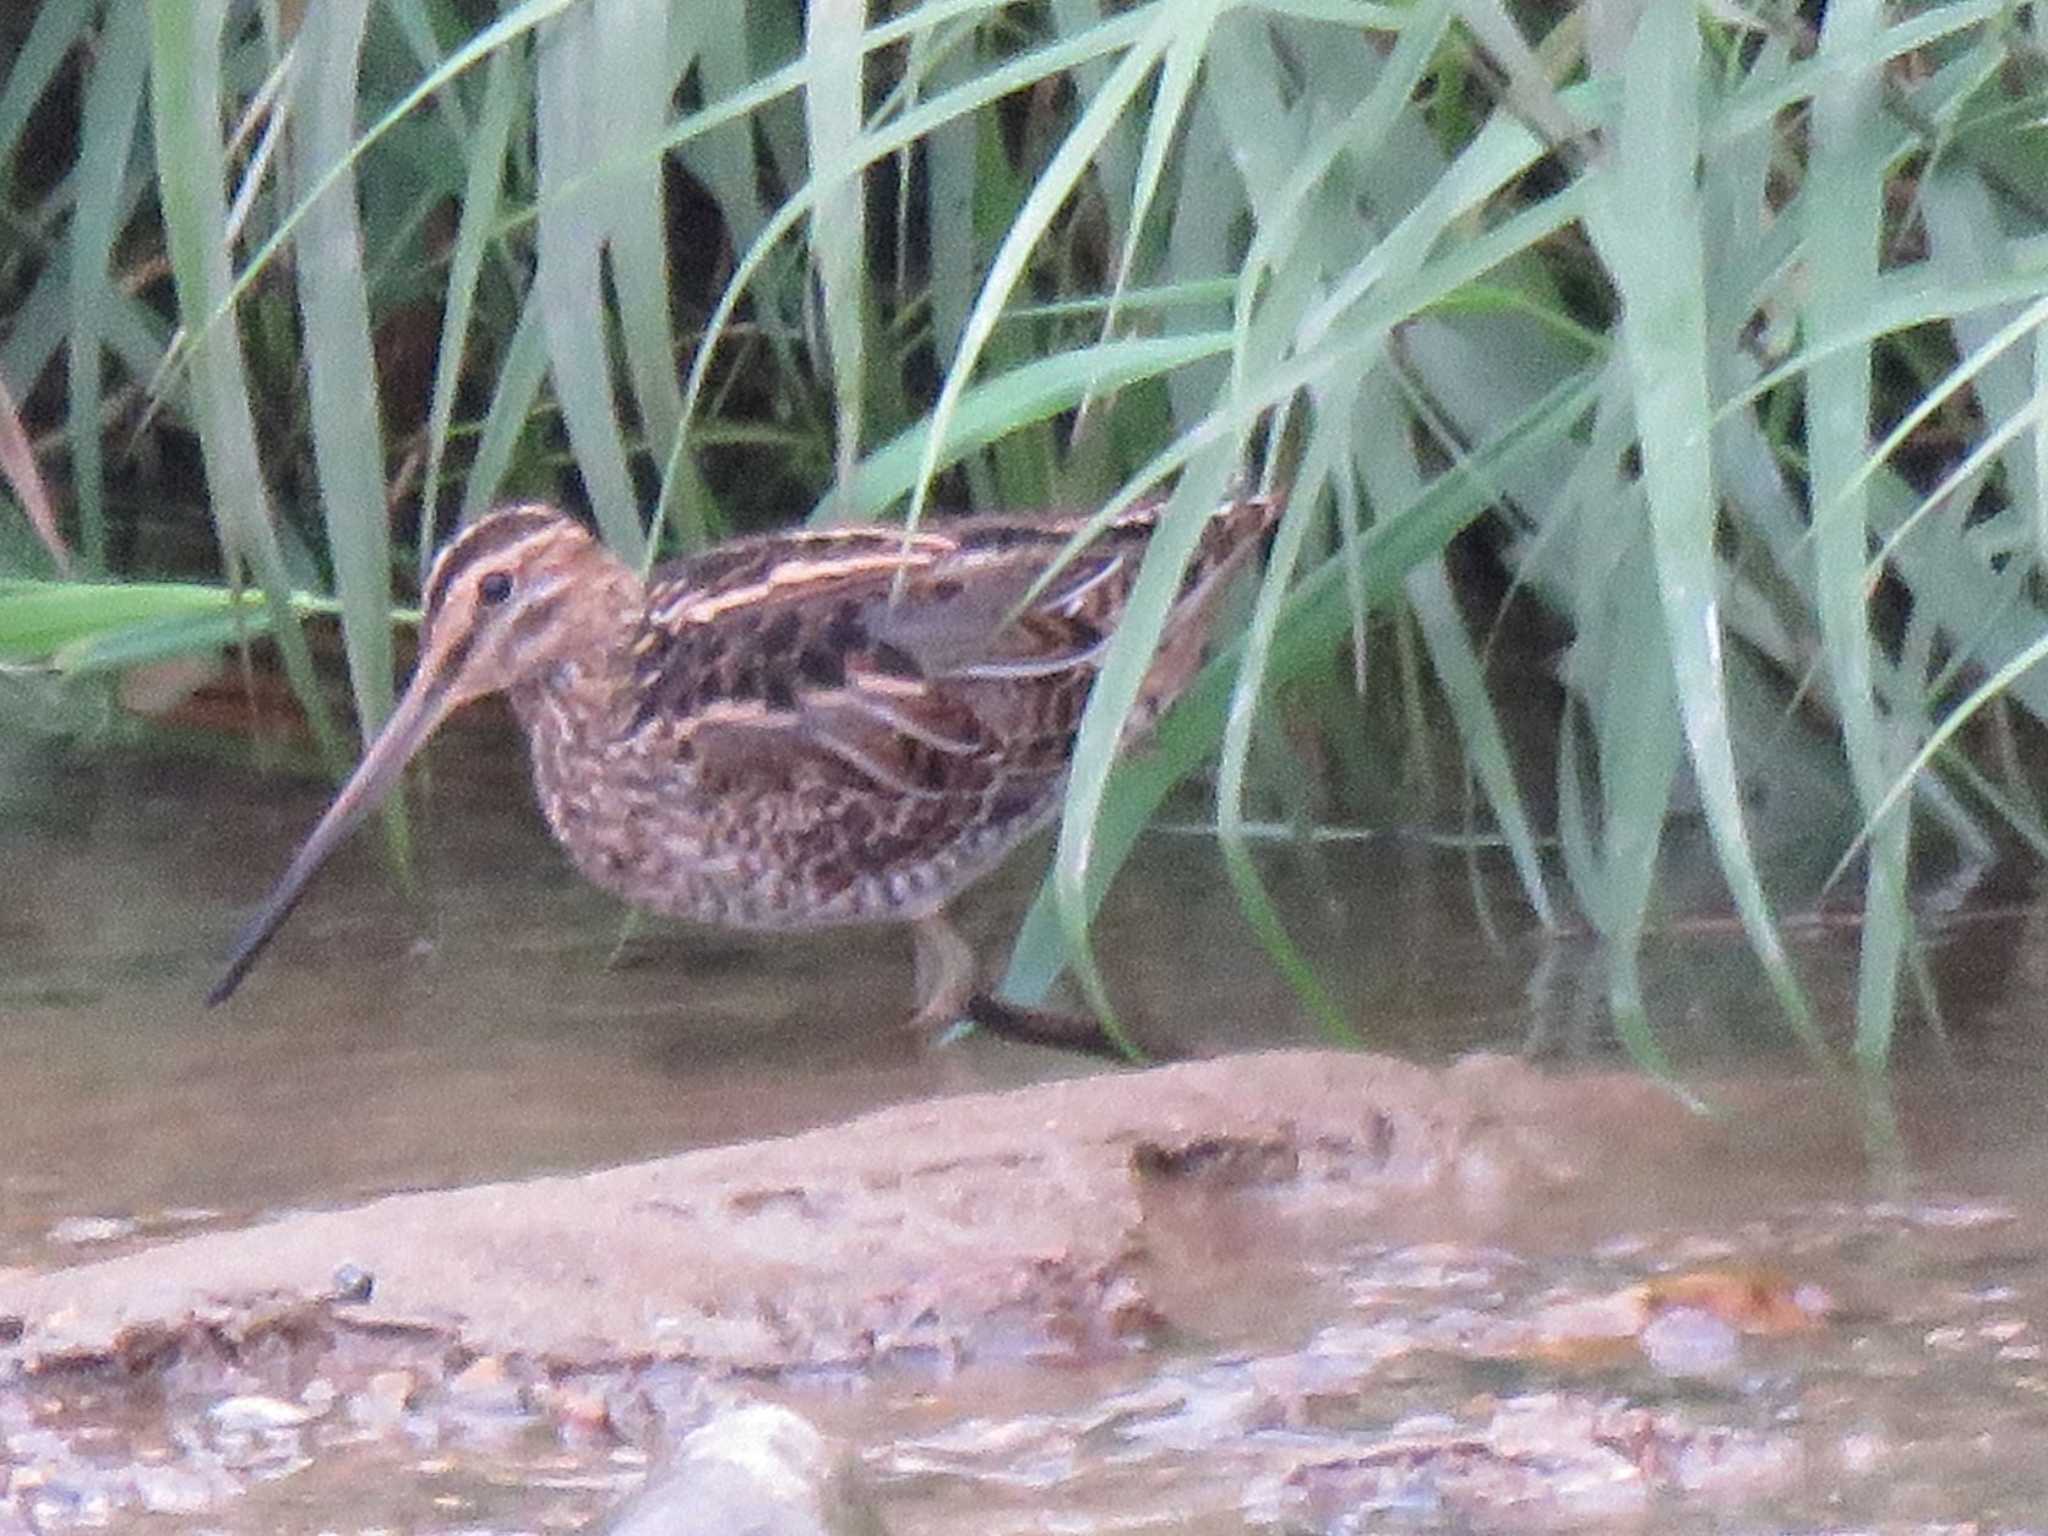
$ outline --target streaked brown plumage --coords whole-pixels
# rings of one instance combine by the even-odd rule
[[[418,667],[394,714],[240,938],[211,1003],[232,993],[331,850],[396,782],[403,766],[453,708],[504,690],[528,739],[538,800],[553,832],[584,876],[637,906],[724,926],[784,930],[869,921],[911,921],[918,933],[920,1026],[946,1026],[976,999],[973,956],[945,920],[944,905],[1056,811],[1081,713],[1161,507],[1151,502],[1124,514],[1025,602],[1084,518],[980,516],[920,528],[850,527],[747,538],[659,568],[647,584],[574,521],[549,505],[513,506],[476,521],[443,549],[427,583]],[[1276,502],[1244,498],[1214,512],[1188,569],[1132,725],[1142,731],[1179,693],[1195,672],[1216,597],[1278,514]]]

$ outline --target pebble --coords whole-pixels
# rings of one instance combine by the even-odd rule
[[[566,1439],[585,1443],[612,1435],[613,1427],[607,1402],[603,1396],[584,1389],[542,1383],[531,1390],[529,1397],[532,1407],[553,1418],[559,1433]]]
[[[403,1368],[377,1372],[368,1379],[361,1396],[398,1412],[413,1407],[419,1388],[419,1380],[414,1372]]]
[[[527,1405],[522,1387],[510,1374],[501,1358],[494,1356],[483,1356],[473,1362],[448,1382],[447,1389],[456,1407],[472,1414],[519,1414],[526,1411]]]
[[[1724,1374],[1736,1366],[1741,1354],[1741,1336],[1734,1326],[1703,1307],[1677,1306],[1663,1309],[1643,1326],[1637,1340],[1650,1365],[1664,1376],[1674,1378],[1710,1378]]]
[[[45,1236],[50,1243],[66,1246],[86,1246],[117,1241],[134,1235],[139,1229],[139,1223],[132,1219],[120,1217],[94,1216],[65,1218],[53,1225]]]
[[[247,1433],[300,1427],[319,1416],[314,1409],[304,1405],[262,1395],[240,1395],[223,1400],[208,1410],[208,1416],[218,1429],[230,1432]]]
[[[215,1502],[217,1491],[213,1483],[197,1472],[174,1466],[138,1466],[130,1472],[139,1505],[147,1512],[158,1514],[190,1515],[205,1511]]]
[[[595,1528],[612,1536],[791,1536],[867,1536],[882,1530],[851,1455],[797,1414],[780,1406],[752,1405],[721,1413],[683,1439],[673,1462],[655,1475],[643,1490]]]

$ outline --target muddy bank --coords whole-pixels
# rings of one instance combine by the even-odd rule
[[[1563,1193],[1618,1123],[1646,1116],[1687,1138],[1709,1132],[1656,1090],[1622,1076],[1552,1082],[1505,1060],[1476,1059],[1440,1073],[1379,1057],[1280,1052],[894,1108],[825,1130],[583,1175],[409,1195],[176,1241],[117,1259],[45,1273],[0,1273],[0,1369],[33,1374],[109,1361],[142,1367],[199,1328],[221,1348],[253,1330],[439,1340],[477,1355],[522,1356],[558,1373],[622,1361],[677,1361],[716,1371],[859,1364],[899,1355],[1088,1355],[1141,1343],[1172,1321],[1173,1301],[1214,1236],[1216,1203],[1256,1191],[1261,1215],[1308,1219],[1405,1207],[1482,1218],[1492,1205]]]
[[[1227,1510],[1263,1488],[1276,1508],[1411,1499],[1418,1466],[1458,1499],[1524,1498],[1526,1414],[1539,1411],[1606,1481],[1618,1475],[1597,1398],[1486,1408],[1473,1386],[1584,1368],[1727,1375],[1747,1356],[1739,1335],[1786,1333],[1748,1301],[1750,1270],[1734,1270],[1735,1312],[1650,1277],[1667,1267],[1658,1249],[1622,1248],[1587,1266],[1621,1212],[1750,1236],[1670,1246],[1680,1258],[1768,1258],[1784,1245],[1755,1222],[1754,1183],[1717,1173],[1759,1153],[1759,1127],[1781,1123],[1854,1164],[1854,1134],[1815,1134],[1811,1094],[1794,1117],[1704,1119],[1627,1073],[1552,1078],[1498,1057],[1432,1071],[1386,1058],[1306,1052],[1253,1056],[907,1105],[828,1129],[587,1174],[415,1194],[180,1239],[93,1264],[0,1274],[0,1525],[54,1531],[203,1511],[219,1530],[325,1529],[345,1510],[356,1525],[411,1529],[456,1510],[476,1526],[559,1529],[611,1506],[692,1432],[767,1394],[821,1416],[900,1494],[890,1530],[990,1531],[989,1488],[1014,1488],[1018,1529],[1032,1529],[1049,1490],[1030,1465],[1046,1459],[1095,1515],[1140,1497],[1117,1470],[1132,1458],[1175,1466],[1156,1492]],[[1744,1445],[1713,1415],[1653,1422],[1645,1446]],[[1473,1424],[1384,1414],[1406,1400],[1481,1404]],[[1743,1464],[1780,1469],[1790,1452],[1775,1438]],[[1630,1486],[1661,1488],[1662,1471],[1634,1469]],[[1546,1441],[1542,1466],[1580,1466]]]

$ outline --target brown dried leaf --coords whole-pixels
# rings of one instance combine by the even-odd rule
[[[70,551],[58,528],[54,507],[28,435],[4,378],[0,378],[0,469],[60,572],[68,575],[70,568]]]

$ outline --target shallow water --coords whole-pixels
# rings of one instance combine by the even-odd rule
[[[422,898],[410,903],[386,874],[373,832],[341,851],[241,991],[215,1011],[200,1001],[242,916],[263,894],[325,803],[326,786],[187,757],[19,760],[0,826],[0,867],[31,873],[30,894],[0,917],[0,1054],[8,1064],[10,1111],[0,1183],[0,1263],[49,1260],[58,1237],[320,1204],[386,1191],[613,1162],[683,1147],[783,1132],[911,1097],[1023,1082],[1084,1068],[1071,1056],[982,1042],[932,1052],[903,1028],[912,999],[908,934],[884,927],[767,939],[647,921],[620,952],[623,909],[576,878],[538,823],[516,744],[490,734],[459,734],[433,757],[433,780],[415,827]],[[1340,913],[1311,901],[1305,918],[1335,987],[1382,1048],[1443,1052],[1518,1040],[1528,1027],[1519,992],[1534,938],[1495,949],[1442,909],[1471,901],[1463,859],[1402,849],[1399,875],[1365,881],[1371,904]],[[1120,1005],[1152,1035],[1202,1047],[1312,1041],[1316,1035],[1240,919],[1208,839],[1156,836],[1112,899],[1097,942]],[[956,914],[992,969],[1036,882],[1043,851],[1027,850]],[[1343,861],[1384,855],[1340,845],[1322,856],[1332,889],[1348,877]],[[1513,891],[1488,871],[1512,914]]]
[[[1875,1177],[1856,1131],[1787,1053],[1734,925],[1713,914],[1674,923],[1651,957],[1673,1044],[1745,1131],[1733,1151],[1676,1179],[1622,1162],[1564,1209],[1510,1211],[1486,1233],[1325,1232],[1241,1243],[1242,1262],[1176,1311],[1188,1328],[1178,1350],[1078,1370],[989,1369],[781,1386],[775,1394],[859,1446],[894,1532],[1530,1529],[1928,1529],[1947,1521],[2038,1522],[2048,1498],[2048,1259],[2048,1106],[2035,912],[2021,904],[1949,926],[1929,950],[1950,1033],[1944,1048],[1911,1048],[1898,1081],[1903,1167]],[[74,1263],[184,1229],[396,1190],[578,1168],[836,1120],[884,1103],[1083,1070],[1074,1060],[982,1040],[934,1051],[907,1035],[908,942],[886,929],[763,941],[650,924],[617,956],[619,909],[575,880],[538,827],[515,748],[478,733],[435,755],[431,814],[418,823],[422,901],[395,893],[367,835],[343,852],[240,995],[211,1013],[199,1002],[221,952],[324,801],[325,787],[185,758],[14,758],[0,773],[0,864],[23,893],[0,910],[0,1265]],[[1605,1046],[1593,945],[1541,938],[1521,913],[1504,861],[1387,839],[1267,860],[1296,931],[1374,1047],[1439,1057],[1481,1046],[1598,1060]],[[644,1473],[640,1451],[613,1443],[565,1444],[525,1422],[443,1444],[364,1442],[277,1461],[224,1505],[196,1485],[171,1486],[155,1517],[121,1506],[45,1511],[50,1528],[112,1524],[164,1530],[184,1497],[214,1529],[554,1529],[595,1515]],[[1150,1028],[1200,1046],[1302,1043],[1314,1034],[1245,931],[1207,840],[1152,836],[1107,909],[1099,946],[1119,1001]],[[1830,1297],[1827,1319],[1799,1335],[1741,1340],[1712,1380],[1675,1379],[1637,1354],[1584,1369],[1534,1355],[1476,1356],[1453,1343],[1678,1269],[1767,1266]],[[1793,950],[1829,1018],[1846,1013],[1854,929],[1795,926]],[[1037,876],[1030,852],[960,913],[990,962]],[[5,1423],[9,1455],[26,1463],[51,1425]],[[1549,1513],[1514,1502],[1528,1468],[1548,1469]],[[1489,942],[1472,916],[1475,874],[1504,932]]]

